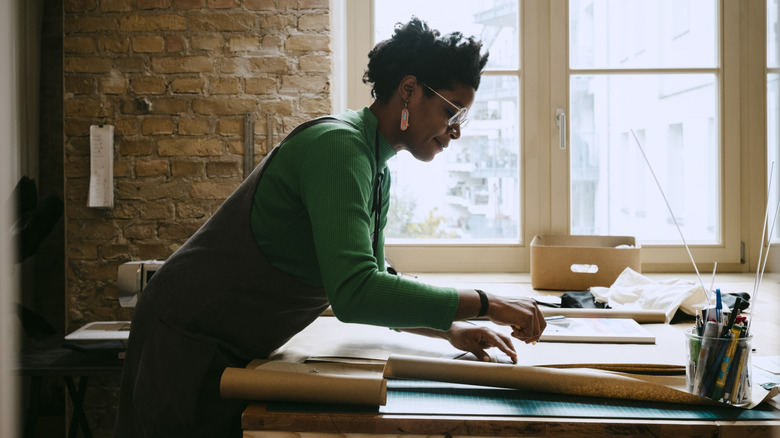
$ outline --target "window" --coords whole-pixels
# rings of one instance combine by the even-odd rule
[[[408,21],[413,14],[425,19],[431,27],[446,33],[459,31],[467,35],[480,36],[484,46],[490,53],[485,75],[469,113],[469,124],[462,130],[462,137],[430,163],[421,163],[405,153],[398,154],[389,164],[392,174],[391,209],[385,236],[388,243],[441,243],[448,242],[516,244],[520,242],[520,151],[518,2],[511,0],[485,2],[438,0],[375,1],[374,24],[374,42],[391,37],[396,23]]]
[[[780,114],[777,107],[780,102],[779,88],[780,76],[780,67],[778,45],[780,38],[778,34],[778,0],[767,0],[767,50],[766,54],[767,62],[767,155],[768,171],[771,176],[772,182],[770,189],[769,206],[775,205],[780,202],[780,137],[778,137],[778,124],[780,120]],[[775,225],[770,236],[773,242],[780,242],[780,225]]]
[[[455,30],[478,36],[492,53],[463,137],[431,163],[418,163],[403,152],[391,164],[394,186],[386,252],[401,269],[425,271],[528,271],[530,242],[536,234],[635,235],[643,247],[643,268],[649,270],[690,269],[690,260],[682,245],[681,232],[698,263],[739,268],[743,253],[743,221],[748,221],[752,235],[754,206],[747,213],[741,200],[749,188],[740,185],[745,143],[755,146],[741,124],[744,101],[740,75],[745,75],[737,35],[752,31],[740,2],[717,0],[551,0],[543,2],[515,0],[372,0],[343,0],[349,49],[344,68],[346,107],[359,108],[370,104],[368,89],[360,81],[367,53],[376,41],[389,37],[395,24],[416,15],[444,33]],[[778,67],[767,64],[768,93],[777,93]],[[778,154],[776,126],[768,128],[769,154]],[[777,97],[762,112],[777,113]]]
[[[721,243],[720,202],[720,143],[717,129],[720,74],[718,67],[717,6],[716,0],[696,1],[696,14],[688,14],[689,0],[650,2],[629,2],[618,0],[570,0],[569,105],[571,124],[570,138],[571,230],[572,234],[603,235],[635,235],[644,245],[680,243],[680,231],[689,243],[716,244]],[[643,133],[641,142],[649,163],[644,162],[642,152],[634,137],[640,129]],[[623,168],[636,172],[634,178],[625,178]],[[654,184],[651,170],[657,174],[661,190]],[[645,187],[645,180],[652,183],[650,190]]]

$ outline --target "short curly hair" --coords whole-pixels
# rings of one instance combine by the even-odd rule
[[[413,16],[407,24],[397,23],[392,37],[377,44],[368,54],[369,62],[362,81],[367,84],[372,84],[371,95],[379,101],[387,102],[404,76],[413,75],[433,89],[452,89],[457,83],[470,86],[477,90],[480,83],[481,75],[488,58],[488,53],[481,54],[482,43],[474,37],[464,37],[459,31],[441,36],[439,31],[428,27],[427,23]]]

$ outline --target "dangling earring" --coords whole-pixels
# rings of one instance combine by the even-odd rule
[[[403,131],[407,130],[409,124],[408,122],[409,116],[408,107],[407,109],[408,102],[409,101],[405,102],[404,107],[401,112],[400,130]]]

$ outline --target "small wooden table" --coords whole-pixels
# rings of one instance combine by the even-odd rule
[[[43,376],[60,376],[64,379],[73,408],[68,437],[75,437],[80,426],[85,437],[90,438],[92,433],[83,410],[83,405],[90,376],[121,376],[123,361],[118,355],[124,348],[120,341],[105,341],[82,345],[67,343],[62,335],[56,335],[38,342],[21,352],[18,373],[31,378],[30,405],[25,424],[24,437],[33,437],[39,411],[41,381]]]

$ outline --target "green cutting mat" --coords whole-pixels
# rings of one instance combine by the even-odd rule
[[[532,393],[515,390],[423,381],[388,380],[387,405],[376,407],[307,403],[292,403],[276,402],[268,404],[268,411],[291,412],[345,412],[395,414],[478,415],[545,417],[670,419],[676,420],[780,420],[780,412],[769,406],[760,406],[751,410],[727,407],[707,407],[690,405],[561,395],[544,393]]]

